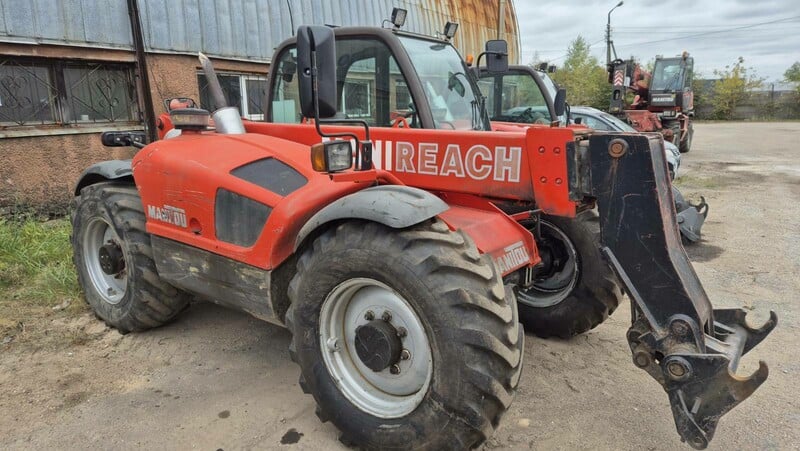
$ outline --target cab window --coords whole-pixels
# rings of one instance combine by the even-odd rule
[[[394,57],[384,43],[374,39],[348,39],[337,41],[337,78],[339,98],[336,118],[344,119],[357,119],[366,121],[370,126],[387,127],[401,123],[413,127],[420,127],[415,114],[416,108],[405,79]],[[277,64],[273,89],[271,115],[272,122],[287,123],[300,123],[302,120],[299,103],[299,86],[296,79],[296,51],[293,47],[282,54]]]
[[[493,121],[550,124],[551,118],[547,103],[541,90],[532,77],[526,74],[508,74],[494,75],[483,75],[479,85],[487,100],[486,104],[489,110],[490,118]]]

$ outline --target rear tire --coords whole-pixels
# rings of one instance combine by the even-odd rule
[[[681,127],[679,122],[674,122],[669,125],[669,127],[673,134],[672,143],[680,149],[681,143]]]
[[[525,289],[519,288],[517,294],[520,319],[527,331],[544,338],[553,337],[568,338],[590,330],[603,322],[618,306],[622,296],[615,274],[602,257],[599,247],[600,228],[597,214],[592,209],[579,213],[575,219],[543,215],[541,230],[543,242],[538,243],[541,252],[549,247],[561,262],[552,272],[538,279],[532,287]]]
[[[122,333],[145,330],[165,324],[188,306],[190,296],[160,279],[154,262],[149,234],[145,230],[145,216],[140,197],[135,187],[129,185],[107,182],[84,187],[73,202],[72,215],[72,234],[73,260],[77,270],[79,283],[83,290],[87,302],[99,318]],[[108,265],[108,255],[115,255],[116,267],[110,271],[120,270],[113,274],[108,274],[102,264]],[[100,250],[106,246],[105,260]]]
[[[318,402],[317,416],[323,421],[331,421],[342,431],[341,442],[364,449],[467,449],[479,446],[493,433],[502,415],[509,407],[520,379],[524,333],[518,322],[513,291],[504,289],[500,276],[489,256],[480,255],[470,238],[462,232],[453,232],[441,221],[430,221],[402,230],[394,230],[376,223],[346,222],[324,232],[299,257],[296,274],[288,288],[291,304],[285,320],[292,335],[290,354],[301,369],[300,386]],[[399,317],[408,328],[402,339],[402,348],[413,346],[421,360],[406,360],[408,368],[393,374],[391,366],[379,371],[359,369],[353,338],[346,333],[374,316],[381,319],[383,310],[391,313],[390,323],[397,327]],[[393,398],[394,380],[409,373],[420,375],[412,389]],[[330,326],[330,310],[344,309],[342,325]],[[341,339],[330,337],[330,331],[341,331]],[[428,343],[429,354],[422,350],[418,342]],[[358,383],[369,378],[375,383]],[[423,365],[428,354],[430,366]]]

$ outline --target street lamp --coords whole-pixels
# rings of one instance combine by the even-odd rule
[[[611,61],[611,49],[612,43],[611,38],[611,34],[610,17],[612,12],[617,8],[623,5],[624,1],[620,1],[618,4],[608,11],[607,20],[606,38],[607,48],[607,65],[609,65]],[[616,53],[614,50],[615,56],[616,58]]]

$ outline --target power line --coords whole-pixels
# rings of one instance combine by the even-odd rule
[[[698,24],[694,25],[679,25],[668,27],[677,30],[677,29],[684,30],[710,29],[717,28],[725,29],[733,27],[752,26],[758,26],[764,23],[757,23],[753,24],[736,24],[714,25],[702,25]],[[638,30],[652,32],[654,29],[654,25],[648,26],[613,26],[611,30]],[[792,17],[793,18],[781,19],[778,22],[783,22],[791,25],[791,22],[798,22],[800,19]],[[668,28],[663,26],[659,26],[659,28]]]
[[[621,45],[618,47],[628,47],[665,42],[670,41],[710,35],[751,28],[759,26],[782,22],[800,18],[800,16],[794,16],[786,18],[735,27],[723,30],[718,30],[675,37],[663,39],[626,44]]]

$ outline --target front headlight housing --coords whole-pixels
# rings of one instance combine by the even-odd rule
[[[312,146],[311,151],[312,168],[316,171],[321,172],[339,172],[351,168],[353,164],[353,147],[351,141],[328,141],[330,142],[319,143]]]

